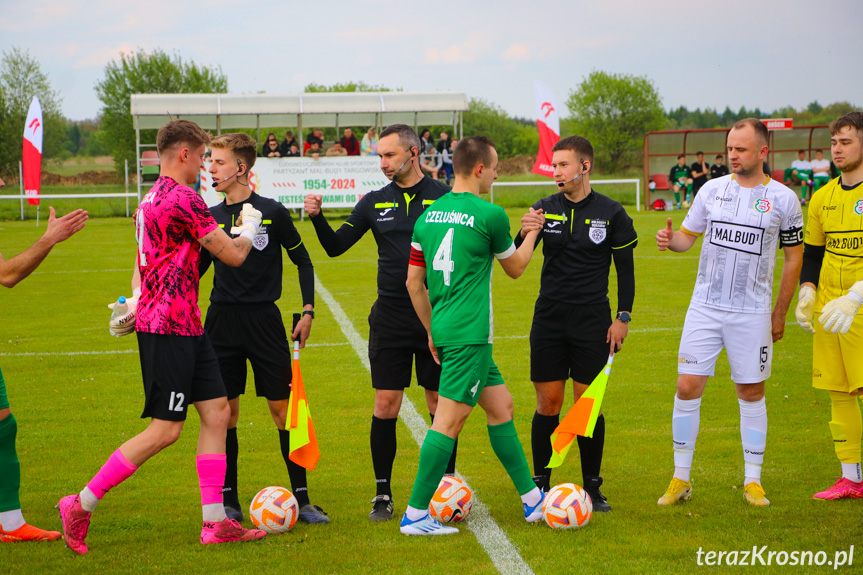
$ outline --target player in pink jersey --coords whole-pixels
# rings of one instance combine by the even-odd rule
[[[146,429],[119,447],[81,493],[62,498],[58,504],[66,542],[76,553],[85,554],[88,550],[85,540],[92,511],[107,492],[127,479],[146,461],[179,438],[189,403],[194,405],[201,419],[196,461],[203,511],[202,544],[255,540],[266,536],[264,531],[244,529],[238,522],[226,518],[221,495],[225,474],[225,440],[230,411],[216,356],[202,327],[198,305],[198,264],[202,246],[227,265],[238,266],[245,261],[261,223],[261,214],[249,205],[244,208],[240,236],[232,240],[218,225],[201,199],[189,186],[197,179],[209,137],[198,125],[186,120],[173,120],[159,130],[157,144],[160,160],[160,177],[138,207],[136,221],[138,252],[132,286],[141,288],[136,311],[136,327],[145,392],[145,405],[142,417],[152,418]]]

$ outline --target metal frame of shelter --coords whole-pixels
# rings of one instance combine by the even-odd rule
[[[651,193],[648,183],[653,174],[667,174],[679,154],[686,154],[688,166],[693,162],[697,151],[703,151],[708,163],[713,163],[716,155],[724,155],[727,166],[727,156],[725,145],[729,128],[678,130],[649,132],[644,136],[643,157],[644,207],[651,210]],[[828,125],[813,125],[811,126],[797,126],[787,129],[769,131],[769,150],[767,160],[771,170],[788,167],[797,157],[797,152],[802,149],[806,151],[809,160],[813,159],[816,150],[826,151],[829,158],[830,140]]]
[[[467,95],[462,92],[352,92],[348,93],[311,93],[278,95],[262,94],[132,94],[131,99],[131,111],[136,140],[136,167],[139,200],[141,196],[142,148],[155,148],[154,144],[141,144],[141,130],[157,130],[170,119],[185,118],[217,134],[236,129],[255,129],[259,142],[261,128],[296,127],[299,141],[302,148],[304,127],[327,128],[374,126],[380,131],[384,126],[396,123],[408,124],[418,130],[420,125],[453,125],[453,133],[463,136],[463,113],[469,109]]]

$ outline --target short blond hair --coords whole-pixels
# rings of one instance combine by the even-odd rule
[[[233,153],[246,167],[246,173],[254,166],[257,155],[257,142],[245,133],[227,133],[214,137],[210,143],[211,149],[218,149],[227,150]]]

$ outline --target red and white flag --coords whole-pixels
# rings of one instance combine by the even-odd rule
[[[550,88],[542,82],[534,81],[536,103],[537,125],[540,138],[539,150],[535,164],[532,170],[533,173],[550,177],[554,176],[551,164],[552,158],[552,148],[560,139],[560,124],[556,100]]]
[[[38,98],[34,96],[31,102],[25,124],[23,146],[23,176],[25,193],[28,197],[28,205],[39,205],[39,197],[41,178],[43,127],[41,106]]]

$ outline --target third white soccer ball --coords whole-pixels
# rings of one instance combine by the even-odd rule
[[[253,499],[250,506],[249,515],[255,527],[272,534],[287,532],[295,525],[298,514],[298,503],[296,498],[288,489],[277,486],[270,486],[260,491]]]
[[[450,522],[455,523],[464,520],[470,512],[473,502],[472,490],[460,479],[450,476],[444,476],[433,496],[429,506],[430,514],[437,520],[444,523]]]
[[[593,508],[592,502],[588,494],[579,486],[572,483],[565,483],[553,487],[545,497],[542,508],[543,518],[552,529],[571,529],[583,527],[587,525],[592,514]]]

